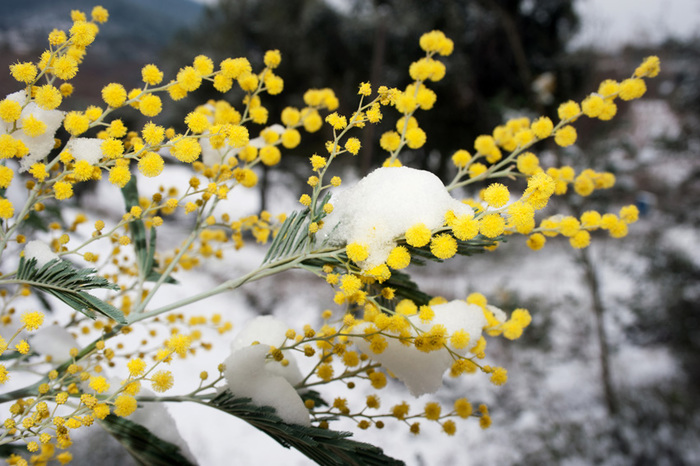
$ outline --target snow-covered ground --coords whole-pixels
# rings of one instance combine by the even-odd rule
[[[668,39],[684,41],[698,37],[700,29],[700,3],[694,0],[577,0],[575,7],[581,22],[581,29],[570,45],[574,48],[589,47],[610,52],[618,51],[625,46],[655,46]]]
[[[381,446],[388,454],[416,465],[460,464],[465,465],[556,464],[625,464],[625,457],[617,455],[608,437],[611,422],[604,404],[594,317],[582,270],[570,248],[562,241],[552,241],[540,252],[529,251],[517,237],[493,252],[469,258],[452,258],[445,264],[410,269],[426,292],[457,300],[477,290],[494,302],[528,306],[533,315],[533,324],[521,341],[493,343],[488,352],[488,362],[509,369],[509,383],[497,388],[481,375],[445,381],[445,387],[434,396],[445,402],[463,396],[490,404],[494,425],[484,432],[473,420],[458,423],[457,433],[452,439],[424,421],[420,436],[413,436],[403,424],[389,422],[384,430],[359,431],[350,423],[335,428],[353,430],[357,439]],[[639,253],[639,239],[668,219],[658,212],[632,227],[629,240],[594,239],[591,252],[600,273],[611,349],[611,374],[616,391],[623,394],[640,393],[683,381],[678,359],[667,346],[660,344],[641,345],[630,340],[624,329],[637,319],[630,305],[641,285],[638,281],[649,264]],[[574,46],[603,45],[612,50],[629,43],[655,44],[667,37],[696,37],[700,20],[700,4],[693,0],[614,0],[580,0],[577,7],[585,25]],[[167,406],[181,435],[201,465],[268,464],[306,465],[311,462],[297,451],[287,450],[242,421],[200,406],[173,403]],[[186,315],[222,313],[238,329],[261,312],[272,314],[298,328],[305,323],[319,323],[321,310],[331,307],[333,291],[326,283],[303,272],[291,272],[250,284],[235,293],[222,294],[182,310]],[[697,161],[685,159],[670,163],[653,145],[655,137],[678,137],[679,129],[667,107],[658,101],[640,101],[629,114],[634,126],[629,134],[640,151],[637,161],[652,167],[657,178],[670,185],[679,185],[697,165]],[[182,286],[170,286],[153,304],[166,304],[253,269],[263,259],[264,247],[253,245],[192,272],[178,273]],[[229,356],[232,334],[208,336],[215,343],[211,351],[172,364],[177,383],[173,393],[190,391],[192,377],[203,369],[215,374],[217,365]],[[692,225],[670,225],[658,241],[658,248],[686,255],[696,266],[700,265],[697,229]],[[119,193],[105,182],[95,196],[86,198],[86,211],[117,218],[121,215],[121,204],[105,202]],[[283,188],[284,178],[273,174],[272,213],[292,211],[299,194]],[[258,212],[258,197],[249,190],[231,194],[230,213],[235,217]],[[686,438],[676,439],[684,465],[700,461],[700,452]],[[383,405],[411,397],[400,383],[391,383],[382,395]],[[75,452],[79,464],[89,464],[88,455],[98,450],[91,441],[86,449],[78,440]],[[183,231],[161,232],[160,241],[171,245],[180,239]],[[168,173],[169,182],[182,184],[190,175],[180,169]],[[343,396],[361,401],[367,388],[360,386]],[[656,434],[662,441],[671,431],[663,424]],[[143,185],[143,194],[156,191],[157,185]],[[113,464],[128,464],[128,459],[121,457]],[[417,406],[432,398],[426,396],[415,402]]]

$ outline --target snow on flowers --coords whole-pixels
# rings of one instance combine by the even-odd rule
[[[367,257],[359,262],[364,268],[368,269],[386,262],[399,237],[412,227],[421,224],[428,230],[434,230],[443,226],[447,213],[451,211],[456,215],[473,216],[473,210],[467,205],[451,197],[443,184],[437,176],[430,172],[406,167],[383,167],[375,170],[352,187],[332,198],[334,210],[326,218],[324,229],[330,242],[334,244],[359,244],[367,249]]]

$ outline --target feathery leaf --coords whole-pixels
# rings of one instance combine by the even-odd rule
[[[296,449],[320,465],[329,466],[381,466],[402,465],[405,463],[390,457],[386,456],[380,448],[369,444],[348,439],[350,433],[286,423],[279,418],[272,407],[259,407],[250,403],[250,399],[234,397],[229,391],[224,391],[211,400],[208,405],[233,415],[249,423],[274,439],[284,447]]]
[[[54,296],[76,310],[94,319],[96,311],[120,323],[125,324],[126,320],[122,312],[113,306],[89,294],[85,290],[98,289],[104,289],[119,290],[118,286],[101,277],[96,275],[96,269],[76,269],[67,261],[56,259],[49,262],[38,270],[36,266],[37,262],[35,258],[27,259],[21,256],[16,277],[17,281]]]
[[[196,466],[182,454],[178,446],[161,439],[139,424],[124,418],[111,414],[103,420],[99,421],[101,426],[125,447],[134,459],[142,466]]]

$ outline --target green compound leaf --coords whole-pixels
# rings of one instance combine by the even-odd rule
[[[308,219],[310,212],[309,208],[299,212],[294,212],[285,220],[277,234],[273,240],[263,261],[263,264],[283,259],[296,253],[304,249],[310,240],[308,233],[307,219]]]
[[[400,299],[410,299],[418,306],[427,305],[429,301],[434,297],[420,290],[418,286],[411,278],[408,274],[396,270],[392,270],[390,278],[380,284],[372,285],[375,289],[376,295],[380,293],[382,288],[387,287],[395,289],[394,295]],[[383,305],[393,308],[397,300],[390,302],[382,302]]]
[[[26,453],[27,449],[26,450],[26,445],[14,444],[4,444],[0,446],[0,458],[8,458],[12,455],[21,455],[22,453]]]
[[[506,242],[505,236],[499,236],[495,238],[487,238],[479,234],[476,238],[470,240],[464,241],[455,238],[457,242],[457,255],[468,256],[485,252],[487,247],[493,246],[500,242]],[[438,262],[443,262],[443,260],[436,257],[431,253],[429,245],[418,248],[409,245],[402,241],[402,244],[408,248],[411,256],[411,264],[424,265],[426,260]]]
[[[321,208],[312,219],[309,208],[304,210],[292,212],[282,225],[272,242],[264,259],[263,264],[284,259],[302,252],[313,240],[308,231],[308,227],[311,222],[317,222],[323,219],[326,215]],[[317,205],[322,206],[327,203],[331,196],[328,192],[324,197]]]
[[[285,447],[296,449],[317,463],[324,466],[382,466],[403,465],[404,463],[388,456],[379,448],[369,444],[348,439],[351,433],[284,423],[275,413],[275,409],[271,407],[260,407],[251,404],[249,398],[239,398],[234,396],[228,391],[224,391],[211,400],[207,405],[235,416],[247,422],[268,435]]]
[[[139,424],[118,416],[111,414],[104,419],[100,421],[100,425],[117,440],[121,443],[134,459],[142,466],[196,466],[182,454],[178,446],[161,439]]]
[[[49,262],[37,270],[37,262],[35,258],[27,260],[21,256],[16,278],[19,282],[33,287],[46,293],[51,294],[71,307],[93,319],[96,311],[120,323],[125,324],[126,320],[122,312],[113,306],[89,294],[85,290],[98,289],[104,289],[119,290],[118,286],[97,275],[95,269],[76,269],[67,261],[56,259]]]
[[[379,294],[382,288],[389,287],[395,289],[395,296],[401,299],[410,299],[420,306],[428,303],[433,297],[420,290],[418,286],[411,278],[409,274],[392,269],[390,278],[382,283],[373,285],[373,294]],[[340,266],[350,261],[345,253],[340,253],[335,257],[331,257],[320,259],[316,258],[303,261],[301,265],[308,269],[320,271],[324,265]],[[386,307],[394,307],[390,302],[382,302]],[[419,266],[426,263],[419,259]],[[412,263],[414,262],[414,258],[412,258]]]
[[[140,219],[134,219],[129,224],[129,230],[137,259],[139,270],[144,277],[145,281],[157,282],[162,275],[157,271],[158,264],[155,259],[156,245],[156,229],[152,227],[147,236],[144,222]],[[139,206],[139,196],[135,177],[132,177],[128,183],[121,190],[125,202],[126,212],[130,212],[131,208],[135,206]],[[173,284],[177,284],[177,280],[169,276],[165,279],[165,283]]]
[[[304,402],[310,400],[314,402],[314,406],[319,407],[329,406],[327,402],[322,398],[320,393],[314,390],[307,389],[302,393],[298,393]]]

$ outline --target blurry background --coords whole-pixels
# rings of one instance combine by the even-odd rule
[[[455,52],[446,59],[447,78],[432,86],[439,98],[434,109],[419,121],[429,138],[425,148],[402,155],[404,164],[429,169],[448,180],[452,174],[449,158],[457,148],[471,149],[474,138],[513,116],[556,115],[557,104],[568,99],[581,100],[605,78],[625,79],[646,55],[659,55],[663,73],[648,82],[649,90],[642,100],[619,104],[618,115],[610,122],[579,120],[579,143],[567,149],[544,143],[536,148],[547,166],[570,165],[614,172],[618,180],[615,189],[597,192],[584,202],[575,196],[558,197],[551,211],[574,213],[592,207],[615,212],[622,204],[637,203],[642,215],[623,241],[595,235],[592,246],[580,254],[555,238],[536,254],[526,249],[522,238],[515,238],[487,256],[451,260],[439,268],[412,269],[428,293],[455,299],[477,290],[503,308],[528,307],[534,322],[519,341],[490,345],[489,362],[509,368],[507,386],[494,388],[479,376],[449,382],[438,395],[446,403],[460,395],[490,404],[494,426],[483,432],[475,422],[459,423],[457,437],[448,439],[430,426],[415,440],[400,423],[384,431],[358,432],[357,438],[381,445],[389,453],[417,465],[598,464],[680,465],[700,464],[700,229],[700,35],[700,4],[693,0],[223,0],[198,3],[187,0],[102,0],[110,15],[74,82],[77,92],[67,105],[80,109],[94,102],[104,84],[118,81],[128,88],[140,86],[140,67],[156,62],[170,76],[202,52],[217,61],[230,56],[248,56],[256,69],[266,49],[281,49],[283,60],[278,72],[286,81],[283,96],[263,99],[272,116],[288,105],[302,105],[301,94],[309,87],[332,87],[340,98],[342,114],[354,110],[359,82],[403,87],[408,83],[407,66],[421,55],[417,40],[423,32],[439,28],[455,41]],[[71,8],[90,12],[95,0],[33,0],[29,2],[3,2],[0,20],[0,70],[19,60],[33,60],[45,47],[47,33],[54,27],[68,28]],[[184,436],[203,464],[229,464],[232,457],[244,464],[278,463],[306,464],[303,458],[283,451],[264,438],[248,439],[250,428],[236,423],[211,433],[179,406],[172,409]],[[236,302],[249,313],[281,313],[292,324],[312,319],[331,301],[328,288],[306,276],[292,274],[271,293],[267,283],[254,283]],[[268,208],[275,213],[292,208],[308,174],[306,160],[329,135],[309,135],[270,175],[275,191],[249,201],[249,214]],[[381,126],[363,131],[363,150],[343,168],[358,177],[383,161],[377,138],[395,122],[388,110]],[[194,105],[222,95],[204,86],[189,98],[167,106],[159,121],[176,126]],[[0,73],[0,88],[12,92],[17,87],[7,72]],[[299,299],[300,283],[309,290]],[[227,316],[239,324],[237,313]]]

